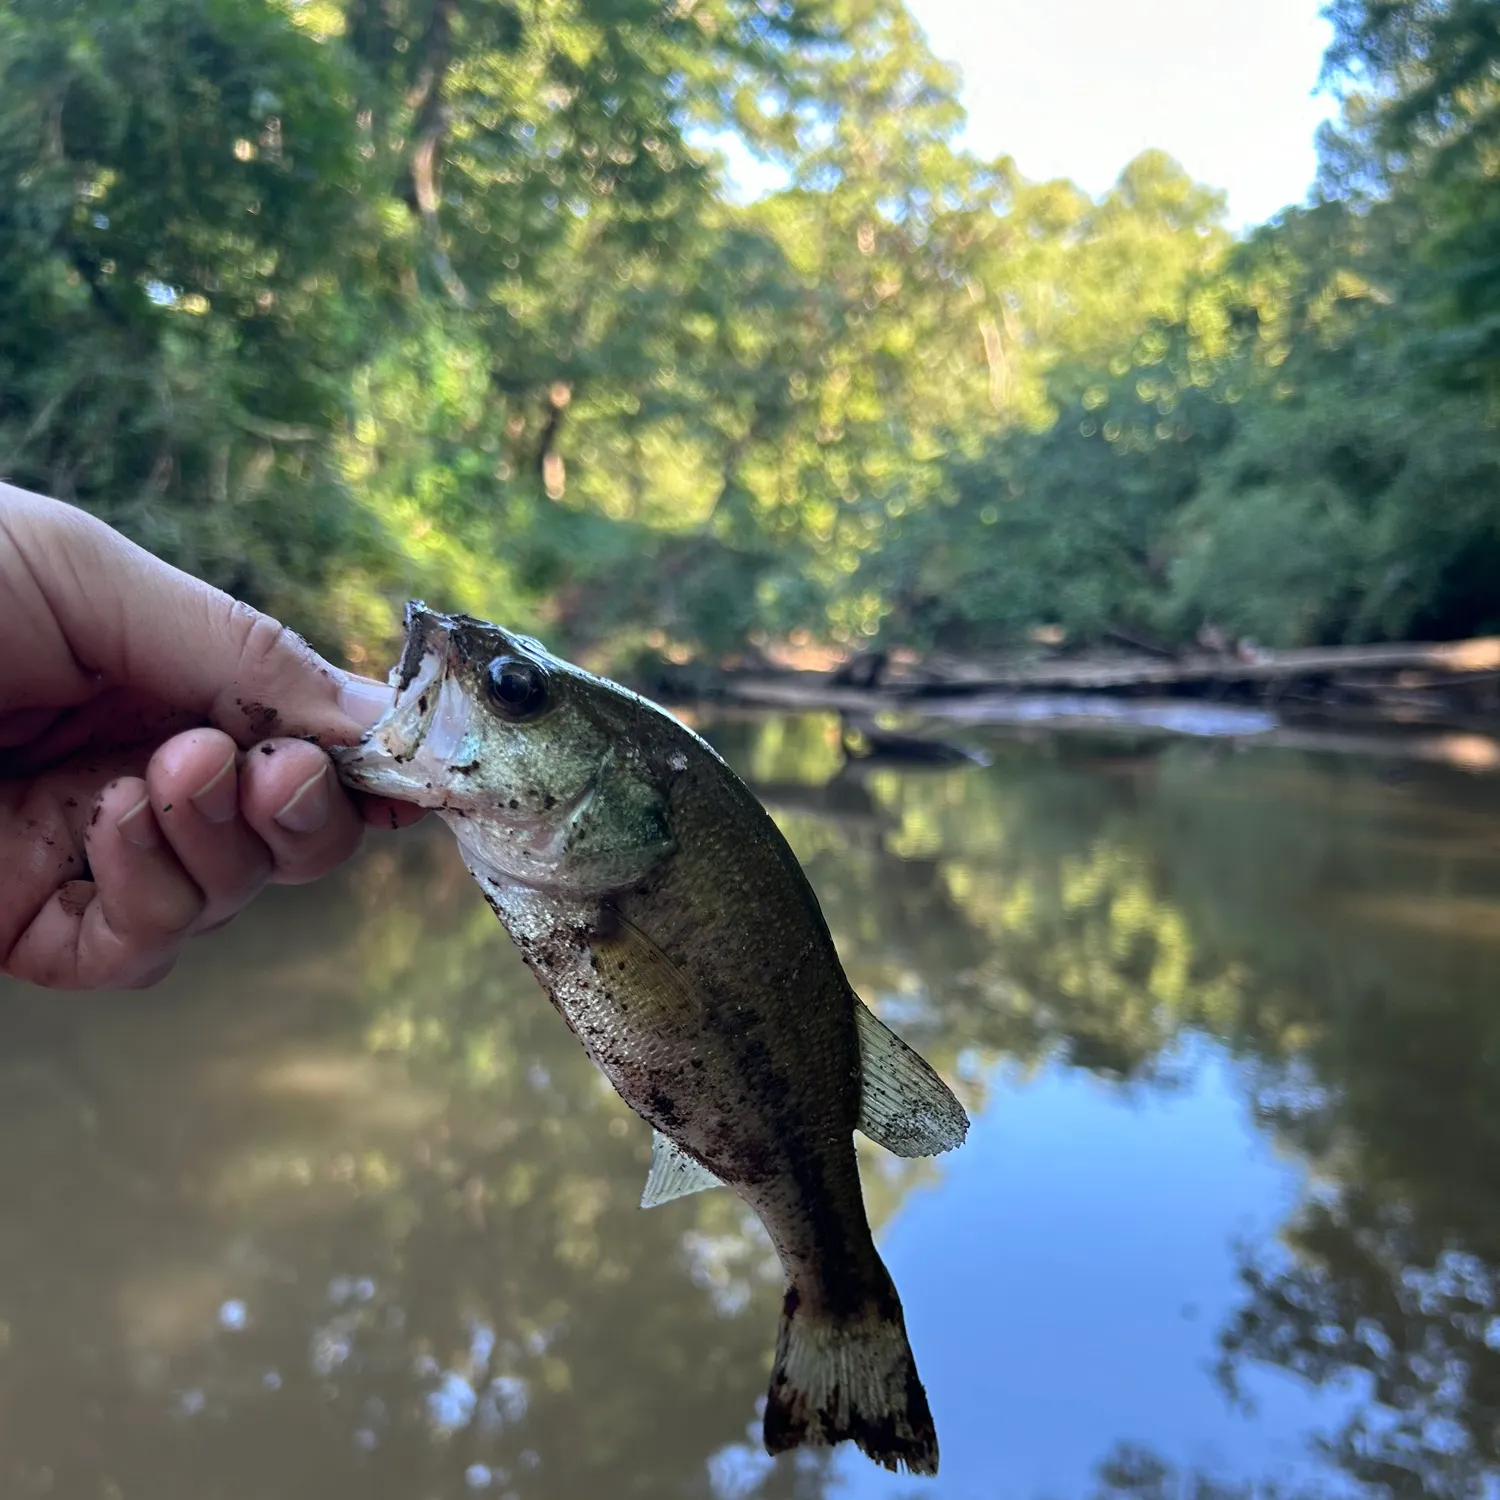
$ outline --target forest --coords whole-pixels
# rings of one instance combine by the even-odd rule
[[[988,648],[1043,637],[1085,643],[1123,632],[1172,644],[1221,636],[1279,647],[1458,637],[1500,629],[1500,93],[1500,14],[1491,0],[1332,0],[1324,80],[1341,101],[1309,202],[1237,236],[1225,228],[1224,196],[1157,151],[1136,157],[1101,198],[960,150],[959,82],[895,0],[13,0],[0,21],[0,477],[82,504],[167,558],[278,614],[342,661],[384,661],[409,594],[504,621],[592,662],[745,660],[779,643]],[[748,204],[728,192],[721,143],[732,136],[785,174],[786,187]]]

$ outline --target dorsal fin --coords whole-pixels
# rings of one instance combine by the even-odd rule
[[[857,1129],[898,1157],[933,1156],[962,1144],[970,1122],[962,1106],[934,1069],[919,1055],[891,1031],[856,997],[854,1001],[862,1071],[861,1098]]]

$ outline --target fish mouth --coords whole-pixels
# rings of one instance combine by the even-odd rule
[[[354,746],[336,748],[331,754],[341,782],[352,788],[435,808],[444,805],[444,789],[433,773],[448,766],[467,732],[470,705],[452,668],[456,665],[450,620],[414,599],[406,604],[404,624],[406,633],[401,657],[386,679],[396,691],[393,704]]]

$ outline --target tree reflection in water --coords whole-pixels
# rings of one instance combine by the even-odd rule
[[[780,1278],[759,1226],[724,1192],[640,1212],[648,1133],[601,1082],[516,957],[437,828],[374,844],[344,879],[278,893],[196,950],[168,985],[144,996],[64,997],[5,990],[0,1045],[0,1494],[176,1497],[741,1496],[806,1500],[835,1488],[827,1456],[766,1462],[753,1420],[769,1366]],[[1487,783],[1426,774],[1392,785],[1366,767],[1257,754],[1227,760],[1192,745],[995,744],[989,769],[839,768],[836,723],[807,716],[711,726],[714,739],[760,789],[809,869],[854,982],[980,1106],[998,1059],[1027,1070],[1057,1059],[1141,1089],[1182,1086],[1186,1033],[1214,1037],[1233,1059],[1261,1126],[1310,1165],[1312,1187],[1277,1245],[1246,1249],[1243,1304],[1220,1337],[1226,1388],[1253,1363],[1271,1362],[1314,1382],[1358,1375],[1369,1395],[1329,1451],[1349,1479],[1397,1494],[1469,1495],[1497,1465],[1500,1163],[1500,799]],[[1186,1473],[1126,1443],[1098,1463],[1100,1496],[1261,1495]],[[897,1163],[870,1150],[866,1189],[877,1226],[944,1163]]]

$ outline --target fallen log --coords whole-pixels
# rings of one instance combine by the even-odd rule
[[[1368,714],[1327,713],[1295,722],[1273,708],[1170,697],[1117,697],[1104,693],[1020,693],[993,691],[898,699],[891,692],[777,680],[732,683],[731,693],[742,705],[782,711],[831,711],[857,719],[882,710],[914,715],[922,720],[1028,739],[1051,733],[1189,737],[1213,741],[1235,748],[1268,747],[1399,761],[1420,761],[1483,774],[1500,773],[1500,729],[1495,726],[1452,727],[1406,724]]]
[[[1337,674],[1394,672],[1425,669],[1441,683],[1500,673],[1500,637],[1482,637],[1456,642],[1393,644],[1248,652],[1244,655],[1195,651],[1173,659],[1143,656],[1009,659],[935,656],[922,664],[922,680],[907,681],[893,673],[886,680],[891,690],[930,693],[952,688],[1065,688],[1098,690],[1208,682],[1262,682]]]

